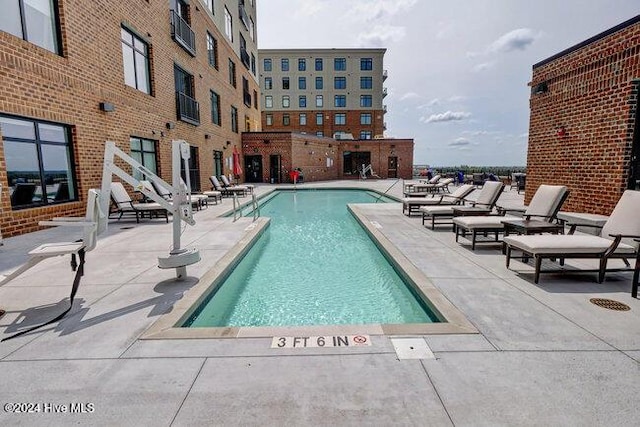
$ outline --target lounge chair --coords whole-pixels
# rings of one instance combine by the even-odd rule
[[[504,232],[504,225],[502,221],[524,219],[536,219],[550,222],[556,220],[556,216],[562,205],[568,196],[569,192],[566,186],[541,185],[534,195],[529,206],[524,211],[520,210],[508,209],[500,208],[500,215],[474,216],[462,216],[453,219],[457,243],[460,235],[466,236],[467,232],[471,233],[472,250],[475,250],[476,241],[479,234],[485,235],[492,232],[495,236],[494,241],[498,241],[498,234]],[[507,212],[520,212],[523,216],[507,215]],[[494,182],[486,181],[485,186],[492,184]]]
[[[405,196],[422,197],[429,194],[434,193],[441,192],[450,192],[449,187],[455,180],[454,178],[446,178],[441,180],[434,184],[415,184],[412,188],[412,192],[406,193],[405,192]]]
[[[234,194],[239,195],[246,196],[247,188],[241,188],[229,187],[227,188],[223,187],[215,176],[210,176],[209,178],[214,190],[220,191],[223,197],[225,196],[230,197],[234,195]]]
[[[498,199],[502,192],[504,185],[500,182],[487,182],[483,187],[476,200],[471,202],[468,209],[476,215],[481,214],[489,214],[493,209]],[[467,207],[447,206],[426,206],[419,209],[422,214],[422,223],[424,225],[427,218],[431,217],[431,230],[435,229],[436,219],[443,220],[438,222],[438,224],[451,224],[451,219],[454,218],[454,208],[459,209],[467,209]],[[467,185],[474,189],[476,187],[472,185]]]
[[[36,189],[36,185],[33,183],[17,183],[12,193],[10,198],[12,207],[17,207],[32,204],[35,195]]]
[[[466,197],[474,190],[474,187],[470,185],[462,185],[456,189],[453,193],[439,195],[432,193],[428,196],[422,197],[407,197],[403,198],[403,213],[409,216],[423,206],[444,205],[457,205],[463,202]]]
[[[220,178],[221,178],[223,187],[227,189],[244,189],[246,193],[253,193],[253,190],[254,186],[252,185],[233,185],[225,175],[221,175]]]
[[[626,190],[620,199],[606,222],[602,228],[599,236],[574,234],[576,226],[586,226],[582,224],[572,224],[568,235],[552,235],[508,236],[504,238],[506,249],[506,266],[509,267],[512,250],[518,250],[531,257],[535,260],[534,282],[538,283],[543,259],[560,259],[561,266],[567,258],[583,259],[592,258],[599,259],[598,284],[604,280],[606,271],[615,271],[619,269],[607,270],[607,261],[613,258],[622,259],[629,268],[628,258],[635,258],[634,274],[632,281],[632,297],[637,298],[640,269],[640,252],[638,248],[640,237],[640,191]],[[573,272],[585,272],[585,270],[569,270]],[[547,270],[543,272],[556,272],[559,270]]]
[[[53,319],[43,324],[29,328],[2,340],[3,341],[25,334],[61,319],[72,307],[74,298],[79,286],[80,280],[84,272],[85,254],[94,249],[97,243],[97,238],[106,228],[106,217],[100,210],[100,198],[98,190],[91,189],[88,193],[86,213],[84,218],[55,218],[50,221],[40,221],[39,225],[50,226],[83,227],[82,239],[71,242],[59,242],[42,244],[28,253],[30,256],[29,260],[7,276],[0,275],[0,287],[46,259],[60,256],[71,255],[71,269],[76,272],[70,296],[69,307],[62,313]]]
[[[167,190],[161,186],[151,181],[141,180],[140,183],[147,188],[147,190],[155,192],[163,198],[168,201],[172,201],[172,194]],[[191,203],[193,209],[200,210],[203,206],[208,206],[209,196],[202,194],[195,194],[191,193]],[[183,180],[182,183],[186,188],[186,185]]]
[[[144,218],[145,214],[149,214],[150,219],[154,214],[157,216],[163,215],[168,223],[168,211],[163,206],[158,203],[137,203],[132,200],[121,182],[111,182],[111,197],[116,207],[116,211],[119,215],[118,220],[120,220],[124,214],[134,214],[136,218],[136,222],[139,223],[140,217]]]

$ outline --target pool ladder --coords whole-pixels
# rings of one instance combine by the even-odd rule
[[[237,193],[234,192],[233,197],[233,218],[234,216],[233,222],[237,221],[242,216],[240,203],[238,199]],[[253,215],[253,221],[260,217],[260,209],[258,201],[256,195],[252,193],[251,196],[251,204]]]

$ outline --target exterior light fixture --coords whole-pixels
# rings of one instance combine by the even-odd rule
[[[172,122],[167,122],[165,126],[166,126],[167,129],[173,129],[175,128],[175,124]]]
[[[100,110],[106,112],[111,112],[115,111],[115,107],[114,104],[106,102],[100,102],[99,105]]]

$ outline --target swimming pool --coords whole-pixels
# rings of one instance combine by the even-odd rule
[[[188,327],[337,325],[430,323],[439,321],[437,317],[403,280],[347,208],[348,203],[385,203],[376,193],[358,190],[300,190],[296,191],[279,191],[261,206],[261,216],[271,217],[271,224],[215,292],[208,296],[183,325]]]

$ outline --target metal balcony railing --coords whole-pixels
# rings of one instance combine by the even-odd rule
[[[383,98],[387,96],[388,95],[388,91],[386,87],[384,88],[383,89],[382,94]]]
[[[180,92],[176,92],[177,114],[179,120],[196,125],[200,125],[199,103],[194,99],[185,94]]]
[[[383,70],[383,81],[385,81],[388,77],[388,70]]]
[[[240,20],[246,29],[249,30],[249,18],[247,13],[242,2],[239,2],[239,16]]]
[[[192,56],[196,55],[195,33],[192,30],[188,23],[174,11],[171,9],[171,26],[172,38]]]
[[[385,105],[387,104],[383,105],[383,111],[386,115],[387,111],[387,105]]]

